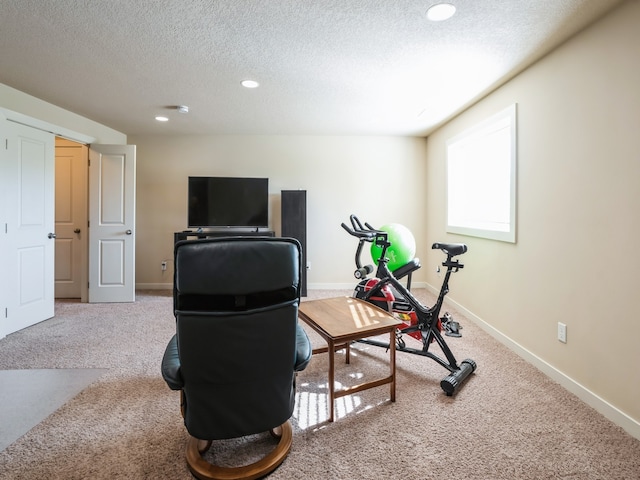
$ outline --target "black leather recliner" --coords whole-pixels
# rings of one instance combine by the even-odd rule
[[[295,399],[295,374],[306,367],[311,357],[312,348],[306,333],[298,323],[298,308],[300,300],[301,254],[300,244],[295,239],[262,237],[228,237],[178,242],[175,247],[174,306],[177,333],[168,343],[162,362],[162,374],[170,389],[181,390],[181,407],[185,425],[191,437],[187,447],[187,464],[197,478],[260,478],[280,465],[290,450],[292,439],[291,417]],[[241,437],[268,431],[281,440],[270,454],[253,464],[236,468],[215,466],[201,458],[215,440]]]

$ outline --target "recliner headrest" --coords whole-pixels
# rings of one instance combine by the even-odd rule
[[[300,245],[295,239],[262,237],[226,237],[201,240],[189,240],[176,243],[175,251],[175,266],[174,291],[175,295],[239,296],[297,288],[300,280]]]

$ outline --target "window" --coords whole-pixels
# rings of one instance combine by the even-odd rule
[[[516,237],[516,105],[515,104],[447,141],[447,232],[481,237],[515,243]]]

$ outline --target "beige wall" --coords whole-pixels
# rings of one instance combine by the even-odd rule
[[[469,243],[463,274],[456,276],[450,297],[477,316],[491,330],[509,340],[547,370],[555,370],[559,378],[579,393],[584,388],[611,405],[609,416],[621,415],[640,437],[640,320],[640,305],[637,300],[640,269],[640,249],[636,246],[640,233],[640,102],[640,2],[631,0],[430,136],[428,141],[427,236]],[[518,175],[517,244],[510,244],[445,233],[445,140],[511,104],[518,103]],[[567,324],[568,343],[562,344],[556,338],[558,321]],[[429,270],[427,280],[434,285],[438,280]]]
[[[338,287],[353,288],[354,254],[358,242],[339,227],[352,213],[376,226],[392,222],[404,224],[411,229],[418,243],[418,255],[425,251],[427,243],[424,221],[427,215],[425,183],[426,155],[426,140],[422,138],[379,137],[277,136],[188,136],[174,137],[152,136],[130,136],[129,141],[137,146],[137,216],[136,283],[142,287],[171,286],[173,265],[169,262],[167,272],[161,272],[161,261],[173,259],[173,232],[187,228],[187,176],[194,175],[243,176],[268,177],[270,181],[270,227],[280,234],[280,191],[284,189],[301,189],[307,191],[307,257],[311,265],[308,275],[309,288]]]

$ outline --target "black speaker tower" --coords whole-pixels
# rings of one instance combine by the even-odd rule
[[[306,191],[302,190],[281,190],[281,233],[282,237],[289,237],[297,239],[300,243],[302,247],[302,260],[301,295],[307,297],[307,257],[306,252],[307,248],[306,241]]]

